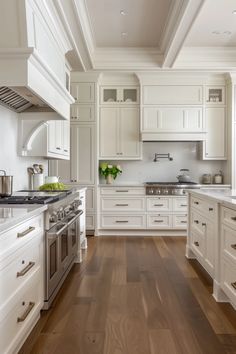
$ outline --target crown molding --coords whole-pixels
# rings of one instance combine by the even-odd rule
[[[173,68],[178,69],[190,69],[194,70],[203,69],[213,71],[218,71],[222,72],[233,71],[236,69],[236,47],[184,47],[178,57]]]

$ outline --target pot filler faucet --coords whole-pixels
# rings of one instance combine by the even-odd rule
[[[161,159],[168,159],[169,161],[173,161],[173,159],[170,155],[170,153],[165,154],[161,154],[155,153],[153,161],[156,162],[158,162],[160,158]]]

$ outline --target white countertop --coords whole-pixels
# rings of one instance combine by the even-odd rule
[[[25,221],[30,218],[38,215],[47,210],[47,205],[1,205],[0,210],[0,233],[4,232],[8,229],[15,226],[23,221]]]
[[[97,186],[99,187],[145,187],[146,183],[129,182],[121,183],[115,183],[115,182],[111,184],[101,183]],[[213,189],[213,188],[217,189],[224,188],[229,188],[232,186],[225,184],[199,184],[200,188],[208,188]]]
[[[207,198],[213,200],[226,206],[230,208],[236,209],[236,190],[228,189],[214,189],[208,188],[210,189],[190,190],[189,189],[188,193],[193,194],[197,196]]]

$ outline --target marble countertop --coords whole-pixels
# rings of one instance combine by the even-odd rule
[[[114,183],[110,184],[102,183],[99,184],[98,187],[145,187],[146,183],[129,182],[125,182],[123,183]],[[225,184],[199,184],[199,187],[202,188],[210,188],[210,189],[214,188],[218,189],[223,188],[229,188],[232,186]]]
[[[197,196],[207,198],[215,201],[230,208],[236,209],[236,190],[228,189],[214,189],[208,188],[210,189],[205,188],[207,189],[193,190],[189,190],[188,193],[193,194]]]
[[[4,232],[8,229],[15,226],[23,221],[25,221],[30,218],[38,215],[47,210],[47,205],[1,205],[0,210],[0,233]]]

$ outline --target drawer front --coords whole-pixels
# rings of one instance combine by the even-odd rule
[[[100,194],[103,195],[112,195],[116,196],[129,195],[145,195],[145,188],[141,187],[131,187],[133,188],[127,187],[103,187],[105,188],[100,188]]]
[[[190,222],[191,230],[200,234],[203,236],[205,232],[205,220],[198,212],[192,211],[191,210],[190,218]]]
[[[190,237],[190,239],[191,247],[194,253],[198,255],[199,257],[203,258],[205,246],[204,239],[199,233],[191,232]]]
[[[236,306],[236,264],[231,262],[229,262],[225,259],[223,258],[221,265],[221,285],[223,289],[227,295]]]
[[[221,210],[221,218],[222,222],[228,226],[229,226],[235,230],[236,230],[236,210],[230,209],[231,208],[222,207]]]
[[[22,223],[16,227],[0,235],[0,260],[9,253],[25,245],[33,239],[39,234],[43,232],[43,214],[36,217],[28,220]]]
[[[196,197],[192,196],[191,197],[191,207],[193,207],[199,210],[203,210],[204,204],[204,202],[200,199]]]
[[[164,215],[158,214],[154,215],[147,215],[147,228],[152,229],[168,229],[172,228],[172,216],[163,214]]]
[[[196,197],[191,196],[191,203],[190,201],[191,206],[203,213],[206,217],[213,218],[216,216],[216,204],[207,200],[207,201],[201,199]]]
[[[145,217],[144,215],[125,215],[121,216],[105,215],[101,215],[101,223],[100,227],[106,229],[142,229],[146,228]]]
[[[176,229],[186,229],[187,227],[187,214],[182,214],[184,215],[173,215],[173,228]]]
[[[101,210],[104,211],[108,212],[109,211],[114,212],[115,210],[120,211],[126,211],[124,210],[131,211],[145,211],[145,198],[101,198]]]
[[[187,198],[185,197],[181,197],[179,198],[173,198],[173,211],[181,211],[179,212],[186,211],[187,213]]]
[[[43,293],[42,280],[40,277],[40,272],[37,273],[36,273],[32,280],[24,288],[24,290],[15,301],[13,306],[9,308],[9,311],[2,311],[0,318],[0,330],[1,334],[0,349],[0,353],[14,353],[21,343],[22,337],[31,331],[37,317],[38,317],[43,304]]]
[[[222,250],[225,255],[225,256],[229,256],[233,259],[232,260],[236,261],[236,232],[223,224],[222,226],[221,243]]]
[[[95,215],[92,215],[86,214],[86,230],[94,230],[95,228]]]
[[[6,302],[10,301],[16,293],[25,283],[40,267],[40,257],[41,253],[40,251],[42,246],[39,237],[39,240],[35,242],[31,242],[29,246],[22,248],[22,252],[17,255],[16,259],[11,262],[8,261],[1,265],[0,276],[0,286],[1,290],[0,295],[0,308],[5,307]]]
[[[147,211],[172,211],[172,198],[164,197],[160,197],[156,198],[147,198]]]

